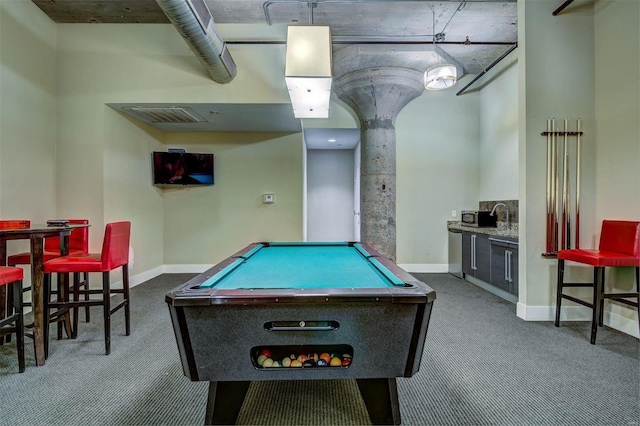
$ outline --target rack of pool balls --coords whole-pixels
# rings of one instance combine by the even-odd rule
[[[259,351],[256,362],[261,368],[296,367],[347,367],[351,365],[352,355],[347,353],[341,355],[337,353],[321,353],[297,354],[293,353],[280,359],[273,359],[270,350],[265,348]]]

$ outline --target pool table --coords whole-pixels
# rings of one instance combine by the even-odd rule
[[[412,377],[419,369],[435,292],[425,284],[417,280],[364,243],[271,243],[252,244],[173,290],[166,295],[184,373],[192,381],[210,381],[205,424],[235,424],[251,381],[280,380],[356,379],[370,418],[373,424],[401,424],[395,377]]]

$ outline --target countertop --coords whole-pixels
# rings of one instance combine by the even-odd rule
[[[447,227],[449,230],[453,230],[470,232],[478,234],[484,234],[492,236],[498,236],[517,240],[519,236],[517,225],[508,228],[502,224],[498,223],[498,227],[473,227],[462,225],[460,221],[447,221]]]

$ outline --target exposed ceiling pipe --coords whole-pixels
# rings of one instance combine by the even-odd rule
[[[205,68],[211,78],[218,83],[227,83],[233,80],[236,74],[236,66],[230,54],[224,41],[217,32],[213,19],[206,5],[204,0],[156,0],[157,3]]]
[[[560,6],[555,10],[552,13],[553,16],[557,16],[560,13],[574,1],[575,0],[567,0]]]
[[[456,96],[458,96],[465,92],[469,87],[473,84],[485,74],[492,68],[501,61],[513,51],[517,48],[518,44],[515,43],[497,59],[491,64],[481,73],[479,74],[469,83],[458,92],[457,91]]]

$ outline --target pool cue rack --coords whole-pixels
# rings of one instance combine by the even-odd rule
[[[580,218],[580,153],[582,132],[580,117],[576,121],[576,130],[569,130],[569,119],[563,119],[564,126],[562,131],[557,129],[555,118],[548,118],[546,124],[546,131],[541,132],[541,135],[546,137],[547,152],[546,157],[547,166],[546,183],[546,237],[545,252],[541,254],[545,258],[557,258],[557,251],[572,248],[571,239],[572,233],[574,237],[574,248],[579,248]],[[571,212],[572,205],[575,206],[575,213]]]

